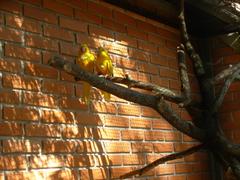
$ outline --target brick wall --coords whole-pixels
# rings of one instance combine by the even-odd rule
[[[183,150],[198,143],[174,129],[152,109],[131,103],[113,96],[110,102],[103,101],[97,89],[92,89],[92,102],[89,106],[81,102],[82,90],[81,84],[74,81],[73,77],[48,66],[47,61],[54,54],[58,54],[74,62],[79,49],[80,43],[87,43],[94,52],[98,46],[103,45],[108,49],[115,64],[114,75],[121,76],[127,73],[133,78],[142,81],[155,83],[179,92],[180,88],[176,55],[176,47],[180,39],[178,30],[166,26],[137,15],[112,6],[101,1],[73,0],[23,0],[19,1],[1,0],[0,5],[0,83],[0,162],[0,179],[110,179],[146,164],[164,155]],[[145,175],[143,179],[177,180],[208,179],[208,161],[207,154],[200,152],[187,157],[167,163],[156,168]],[[194,76],[190,73],[193,91],[197,98],[198,90]],[[173,105],[185,120],[190,120],[189,114]]]

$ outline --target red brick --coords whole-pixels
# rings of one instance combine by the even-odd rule
[[[171,69],[160,69],[160,76],[163,77],[174,79],[178,80],[179,79],[178,72],[170,70]]]
[[[19,3],[12,1],[3,0],[1,1],[0,2],[0,9],[6,11],[11,12],[16,14],[20,14],[22,11],[21,12],[22,8],[21,5]]]
[[[75,141],[65,141],[61,140],[57,141],[51,140],[53,141],[44,141],[43,144],[43,152],[46,153],[74,153],[76,150],[76,145],[77,145]]]
[[[20,0],[25,3],[26,3],[40,6],[41,4],[41,0]]]
[[[104,118],[104,124],[105,126],[116,127],[129,127],[129,119],[127,117],[113,116],[109,115],[105,115]]]
[[[168,143],[165,142],[161,143],[155,143],[153,144],[153,148],[155,153],[160,153],[173,152],[173,144],[172,143]]]
[[[186,180],[187,177],[184,175],[176,175],[178,176],[175,175],[173,176],[169,176],[169,179],[167,180]]]
[[[132,27],[129,27],[128,25],[127,30],[128,35],[135,37],[142,40],[147,40],[148,38],[148,37],[147,33],[144,32],[136,28]]]
[[[26,140],[4,140],[3,143],[3,152],[6,153],[36,153],[40,152],[41,145],[40,141]]]
[[[116,114],[117,109],[116,108],[115,104],[107,102],[94,102],[90,105],[93,107],[91,107],[94,112],[100,112],[105,113]]]
[[[0,135],[3,136],[22,136],[23,134],[22,125],[15,123],[0,123]]]
[[[94,114],[83,112],[81,113],[76,113],[76,122],[77,124],[86,125],[96,126],[97,125],[103,125],[103,120],[100,120],[102,119],[98,116]]]
[[[125,69],[129,69],[136,70],[137,68],[137,62],[133,60],[129,60],[123,57],[117,56],[113,56],[113,58],[116,63],[117,67],[120,67]]]
[[[121,104],[119,104],[118,107],[118,113],[124,115],[128,115],[139,116],[141,114],[141,110],[139,106],[135,105]]]
[[[16,42],[20,42],[19,43],[23,41],[23,33],[20,31],[15,30],[13,29],[0,27],[0,39],[3,40]]]
[[[109,43],[105,43],[105,44],[104,46],[107,51],[111,53],[117,54],[123,56],[128,56],[128,48],[125,46],[118,44]]]
[[[65,138],[92,138],[92,132],[90,128],[82,127],[75,125],[66,125],[62,130],[62,136]]]
[[[149,41],[158,45],[160,45],[160,47],[167,45],[166,44],[166,40],[164,39],[165,38],[155,34],[150,34],[149,32],[148,37],[148,39]]]
[[[25,171],[21,172],[10,172],[6,173],[6,179],[16,180],[20,180],[24,179],[25,180],[40,179],[44,179],[44,173],[41,171]],[[23,0],[25,1],[27,0]]]
[[[115,129],[103,128],[105,129],[101,128],[96,128],[98,129],[94,129],[93,132],[93,138],[96,139],[104,139],[115,140],[113,139],[117,140],[120,139],[120,131]]]
[[[73,9],[65,4],[65,5],[55,1],[55,0],[53,1],[43,0],[43,7],[51,10],[64,15],[67,16],[73,16]]]
[[[62,42],[60,44],[60,50],[61,54],[73,56],[77,57],[75,56],[77,56],[79,52],[79,48],[80,49],[78,45],[73,45],[72,43]]]
[[[170,130],[174,128],[166,121],[167,120],[162,119],[157,119],[152,121],[152,125],[153,129],[163,129]]]
[[[164,78],[162,78],[158,76],[151,76],[151,81],[152,83],[157,85],[161,87],[169,88],[169,80]],[[161,69],[160,70],[161,72]]]
[[[67,112],[55,110],[43,110],[41,114],[41,119],[43,122],[60,123],[73,123],[74,121],[74,114],[70,112]]]
[[[27,92],[23,94],[23,103],[31,105],[47,107],[57,107],[57,98],[51,95],[49,95],[38,93],[32,93],[34,92],[30,93]]]
[[[39,124],[28,124],[25,126],[25,130],[26,136],[37,137],[59,137],[61,136],[60,127],[60,126],[55,125]]]
[[[192,147],[198,144],[196,143],[175,143],[174,146],[175,151],[178,152],[183,151]]]
[[[103,39],[110,40],[108,41],[112,41],[114,40],[114,36],[112,32],[107,29],[98,27],[96,26],[91,26],[90,24],[89,29],[89,31],[90,35]]]
[[[72,95],[74,93],[74,89],[73,84],[70,84],[65,82],[61,82],[49,80],[45,80],[47,81],[43,81],[42,90],[44,92],[58,94],[68,95]]]
[[[60,25],[61,27],[75,31],[82,32],[87,32],[87,24],[81,21],[71,19],[62,17],[60,17]]]
[[[103,18],[102,21],[103,26],[114,31],[120,32],[121,33],[125,33],[126,31],[126,29],[124,25],[122,24],[120,24],[108,18]]]
[[[152,143],[147,143],[143,142],[145,143],[139,142],[140,143],[136,142],[133,142],[135,143],[131,143],[132,152],[138,153],[141,152],[141,153],[146,152],[150,153],[153,152],[153,147]]]
[[[40,21],[44,21],[48,23],[55,24],[57,24],[58,20],[57,21],[57,16],[53,13],[48,13],[50,12],[42,11],[44,10],[36,7],[29,6],[25,6],[24,9],[24,15],[30,17],[34,18]]]
[[[6,74],[5,76],[4,74],[2,81],[3,79],[3,86],[6,87],[16,89],[22,89],[38,91],[41,89],[41,82],[38,80],[33,78],[21,76],[16,75],[12,75]]]
[[[14,45],[9,44],[5,44],[5,55],[8,57],[18,58],[26,60],[31,61],[39,62],[41,59],[41,55],[40,51],[32,49],[33,48],[22,47]]]
[[[87,180],[92,179],[97,180],[104,179],[108,179],[107,174],[107,169],[101,168],[97,169],[92,169],[80,170],[80,174],[81,180]]]
[[[102,19],[101,16],[100,16],[97,14],[92,13],[88,11],[84,11],[77,9],[75,9],[75,17],[78,19],[93,23],[100,24],[102,23]]]
[[[126,165],[141,165],[145,164],[145,159],[143,155],[123,155],[123,164]]]
[[[171,58],[176,58],[176,51],[166,48],[162,47],[160,47],[159,49],[159,53],[162,57],[163,56]]]
[[[88,1],[88,11],[98,14],[99,14],[106,17],[112,17],[112,11],[111,9],[107,7],[102,5],[102,4],[96,2]]]
[[[14,104],[19,104],[20,102],[20,96],[19,92],[15,91],[10,91],[0,90],[0,101],[1,103]]]
[[[144,132],[146,131],[140,130],[123,130],[121,131],[122,139],[123,140],[143,140],[144,138]]]
[[[54,40],[50,39],[35,35],[31,35],[27,34],[26,36],[25,34],[25,41],[26,45],[31,47],[44,49],[47,50],[58,51],[58,42]]]
[[[139,64],[138,68],[140,72],[148,73],[153,74],[158,74],[159,71],[157,67],[155,66],[157,65],[154,65],[146,63],[139,63]]]
[[[180,42],[176,41],[166,40],[166,47],[170,49],[172,49],[176,51],[178,46],[180,45]]]
[[[59,0],[62,2],[68,5],[77,9],[87,9],[87,1],[85,0]]]
[[[39,23],[36,21],[31,20],[25,17],[18,16],[6,15],[6,24],[9,26],[23,30],[32,32],[37,33],[41,33],[41,28],[40,23]]]
[[[124,34],[117,33],[116,32],[115,37],[116,42],[117,42],[124,45],[133,47],[137,47],[137,40],[134,38],[132,38]]]
[[[164,29],[160,27],[157,29],[158,34],[164,38],[167,39],[178,41],[180,40],[180,33],[178,32],[175,33],[168,30]]]
[[[3,71],[15,73],[19,72],[21,68],[20,62],[16,60],[8,60],[0,59],[0,71]]]
[[[0,156],[0,161],[1,161],[0,165],[0,169],[3,170],[10,170],[21,169],[25,169],[27,168],[27,164],[26,157],[24,156],[13,156],[7,155],[9,156]]]
[[[61,40],[69,41],[73,42],[74,41],[74,37],[73,33],[72,33],[69,31],[65,30],[61,28],[59,28],[52,26],[44,26],[44,35],[52,38],[63,39]]]
[[[67,167],[85,167],[94,166],[95,162],[94,163],[94,158],[93,156],[85,155],[68,155],[67,154],[65,163]]]
[[[78,144],[77,149],[77,153],[87,153],[85,152],[90,153],[103,153],[104,151],[102,143],[101,143],[98,141],[80,141]]]
[[[25,69],[25,73],[30,75],[42,77],[45,77],[57,79],[58,75],[58,71],[56,69],[45,65],[37,64],[28,63],[27,65],[26,63]]]
[[[164,139],[164,133],[160,131],[146,131],[144,132],[145,140],[150,141],[148,140],[152,141],[156,141],[155,140],[159,141],[163,141]]]
[[[164,132],[164,135],[165,141],[180,141],[181,140],[181,136],[180,132],[176,131],[170,132],[172,131],[167,131],[169,132]]]
[[[104,146],[107,153],[129,153],[130,151],[130,143],[126,142],[116,142],[110,141],[112,142],[104,142]]]
[[[141,108],[142,110],[142,116],[149,117],[155,117],[159,118],[160,116],[160,114],[158,112],[151,108],[142,106]]]
[[[234,64],[238,63],[240,60],[240,54],[232,54],[232,55],[224,57],[223,60],[223,62],[225,65]]]
[[[150,55],[148,53],[141,51],[131,48],[129,48],[129,57],[132,58],[143,61],[150,61]]]
[[[189,173],[193,171],[192,169],[192,167],[193,169],[192,164],[176,164],[176,173]]]
[[[174,174],[175,170],[174,165],[168,164],[162,164],[158,166],[155,170],[156,174],[159,175]]]
[[[38,156],[31,156],[29,160],[30,161],[29,164],[30,162],[30,167],[34,169],[44,168],[57,167],[63,167],[64,161],[63,157],[58,155],[42,155]]]
[[[136,20],[132,17],[131,16],[126,14],[119,11],[114,11],[113,14],[114,18],[117,22],[121,22],[128,25],[135,26],[136,26]]]
[[[77,172],[73,170],[50,170],[52,171],[47,171],[45,174],[45,178],[50,180],[61,179],[74,180],[78,178]]]
[[[148,42],[142,41],[138,41],[138,48],[144,51],[147,51],[153,53],[157,53],[158,49],[156,45]]]
[[[120,167],[112,168],[111,166],[110,172],[111,178],[114,179],[121,177],[120,176],[125,174],[133,170],[135,170],[131,167]]]
[[[168,58],[164,57],[165,56],[156,55],[152,55],[151,58],[151,63],[166,67],[170,66],[169,65],[169,61]]]
[[[59,106],[66,109],[82,110],[87,110],[87,105],[82,102],[79,98],[63,97],[59,100]]]
[[[101,156],[97,156],[95,159],[96,161],[96,165],[99,166],[104,166],[109,165],[113,166],[114,164],[114,166],[118,165],[122,165],[122,155],[103,155]]]
[[[146,32],[156,33],[157,31],[157,27],[149,23],[138,20],[137,21],[137,27],[142,30]]]
[[[144,128],[148,129],[151,128],[151,120],[147,119],[139,118],[131,118],[130,121],[130,126],[133,128],[142,128],[146,129]]]
[[[6,120],[29,121],[38,121],[39,119],[39,113],[36,109],[28,108],[23,107],[25,108],[8,107],[4,107],[3,110],[3,118]]]

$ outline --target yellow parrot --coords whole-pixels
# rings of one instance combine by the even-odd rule
[[[88,72],[93,73],[94,71],[95,61],[95,57],[93,53],[92,54],[87,45],[88,44],[82,44],[80,48],[80,50],[77,59],[77,64],[83,69]],[[90,96],[90,92],[91,88],[90,84],[86,82],[83,82],[83,100],[87,105],[89,102]]]
[[[98,50],[98,52],[96,62],[96,70],[99,75],[109,76],[113,76],[113,69],[112,60],[107,51],[103,47],[99,47]],[[111,96],[110,94],[104,91],[102,91],[103,95],[105,100],[109,101]]]

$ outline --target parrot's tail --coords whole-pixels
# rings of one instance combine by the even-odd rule
[[[111,95],[111,94],[104,91],[102,91],[102,93],[104,97],[104,98],[106,101],[110,101]]]
[[[87,104],[89,104],[90,98],[90,92],[91,88],[90,84],[89,84],[85,82],[83,84],[83,101]]]

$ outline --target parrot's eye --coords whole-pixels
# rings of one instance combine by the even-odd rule
[[[86,48],[85,47],[81,47],[81,51],[83,52],[87,51],[85,50]]]

